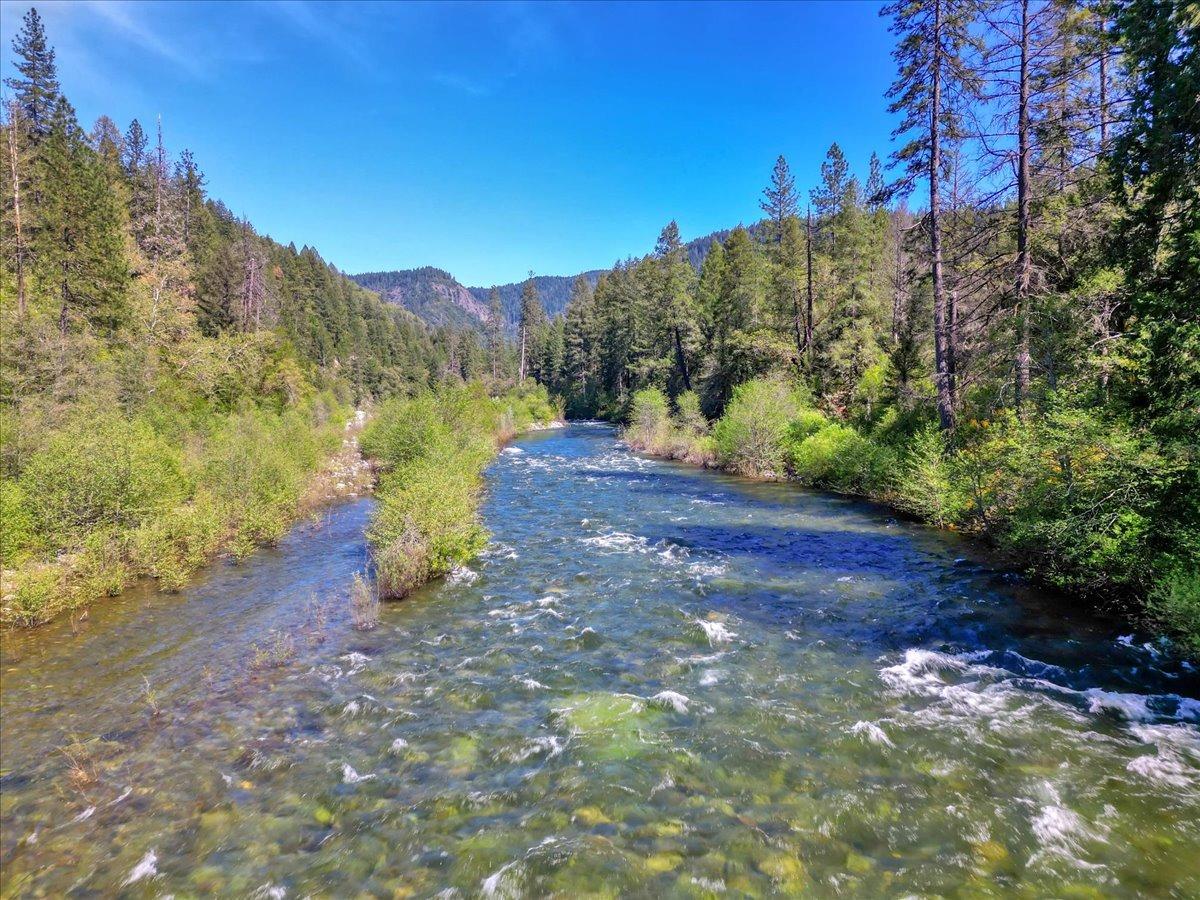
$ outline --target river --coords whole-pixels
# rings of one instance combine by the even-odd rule
[[[968,540],[898,521],[878,507],[785,484],[758,483],[630,454],[607,425],[579,424],[518,439],[492,465],[484,514],[493,542],[476,564],[384,611],[378,629],[352,630],[345,600],[351,576],[367,564],[362,532],[372,501],[347,502],[239,565],[219,564],[181,595],[139,590],[95,605],[87,617],[4,635],[0,801],[5,896],[435,896],[864,896],[1200,896],[1200,675],[1152,645],[998,570]]]

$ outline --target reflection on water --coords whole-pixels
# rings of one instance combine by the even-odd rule
[[[221,567],[180,597],[138,593],[96,607],[87,621],[4,637],[2,784],[5,894],[254,895],[509,896],[789,894],[1029,896],[1195,895],[1200,892],[1200,686],[1194,670],[993,570],[962,541],[901,523],[861,503],[631,456],[606,426],[578,425],[525,438],[498,457],[484,514],[495,538],[483,559],[404,603],[385,608],[381,628],[366,634],[351,631],[343,599],[352,573],[366,562],[360,535],[369,502],[350,504],[238,567]]]

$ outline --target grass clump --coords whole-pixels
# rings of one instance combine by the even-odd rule
[[[360,574],[355,574],[350,590],[350,606],[352,623],[356,629],[364,631],[372,630],[379,624],[380,614],[380,603],[378,593],[374,585]]]

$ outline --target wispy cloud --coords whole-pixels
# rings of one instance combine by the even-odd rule
[[[450,72],[435,72],[430,75],[430,79],[435,83],[474,97],[483,97],[493,95],[504,79],[503,78],[487,81],[470,77],[460,73]]]
[[[323,6],[319,8],[307,0],[275,0],[261,6],[280,16],[290,27],[308,37],[326,45],[343,58],[365,72],[375,73],[376,67],[367,48],[354,28],[348,25],[343,17],[329,14],[350,8],[346,6]]]
[[[198,55],[185,52],[152,30],[143,18],[131,14],[132,5],[114,0],[87,0],[87,8],[106,23],[109,28],[121,37],[173,64],[193,78],[208,80],[209,74]]]

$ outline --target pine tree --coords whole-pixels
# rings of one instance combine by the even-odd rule
[[[124,291],[127,276],[119,216],[101,166],[84,141],[70,104],[60,96],[42,150],[40,179],[45,188],[35,254],[42,284],[53,285],[59,309],[59,328],[64,337],[73,327],[91,326],[112,332],[128,317]]]
[[[574,415],[590,415],[595,413],[594,401],[595,383],[597,377],[596,364],[597,339],[594,295],[591,285],[582,274],[575,279],[564,319],[564,387],[568,397],[569,411]]]
[[[123,158],[124,166],[127,175],[132,178],[140,171],[145,161],[146,149],[148,141],[139,121],[135,117],[127,130],[124,142],[124,154]]]
[[[14,91],[14,100],[20,107],[32,141],[36,144],[49,137],[60,94],[60,88],[57,78],[54,50],[48,46],[41,18],[35,8],[30,8],[24,16],[22,27],[13,42],[13,51],[17,59],[15,66],[19,76],[7,78],[4,83]]]
[[[830,146],[820,168],[821,184],[811,191],[811,201],[816,210],[819,231],[822,235],[821,243],[823,247],[831,247],[833,242],[831,232],[836,227],[835,223],[846,207],[853,183],[853,177],[850,173],[848,163],[839,145],[835,143]]]
[[[185,246],[191,248],[193,244],[193,220],[203,207],[205,178],[199,169],[190,150],[184,149],[175,165],[174,177],[178,183],[182,198],[182,234]]]
[[[677,372],[684,391],[692,390],[688,359],[694,315],[692,305],[692,284],[694,273],[683,248],[677,223],[672,220],[663,229],[657,241],[654,256],[656,260],[659,280],[656,315],[666,329]]]
[[[902,167],[902,187],[908,191],[919,178],[927,181],[929,194],[928,226],[934,306],[935,380],[939,418],[943,431],[953,430],[955,419],[955,394],[950,362],[954,338],[948,310],[948,294],[943,271],[941,182],[944,176],[944,142],[963,134],[964,107],[978,93],[968,54],[977,46],[971,31],[976,6],[969,0],[902,0],[885,6],[880,13],[893,19],[890,30],[899,40],[892,54],[899,67],[898,77],[888,92],[890,111],[905,115],[894,136],[911,136],[892,156],[893,164]]]
[[[519,372],[519,383],[523,384],[531,363],[536,365],[539,349],[538,344],[542,329],[546,323],[546,314],[540,298],[535,280],[532,271],[523,286],[519,322],[519,351],[520,355]]]
[[[500,359],[503,346],[503,314],[500,293],[497,287],[493,286],[490,293],[487,326],[487,346],[493,382],[499,380]]]
[[[883,173],[882,165],[877,154],[872,152],[869,162],[869,172],[864,191],[864,200],[868,209],[873,212],[883,210],[887,201],[887,188]]]
[[[1197,287],[1200,283],[1200,142],[1200,105],[1200,22],[1186,4],[1157,3],[1152,0],[1124,0],[1117,6],[1115,32],[1125,54],[1131,85],[1127,128],[1114,138],[1112,176],[1121,214],[1114,255],[1126,266],[1127,294],[1132,310],[1130,325],[1143,363],[1135,398],[1162,433],[1190,443],[1193,475],[1196,471],[1195,442],[1200,429],[1200,305],[1197,301]]]
[[[768,224],[768,241],[775,243],[782,241],[785,222],[790,218],[796,216],[798,199],[795,189],[794,179],[784,156],[780,154],[773,169],[770,184],[763,191],[764,197],[760,202],[760,206],[767,216]]]

